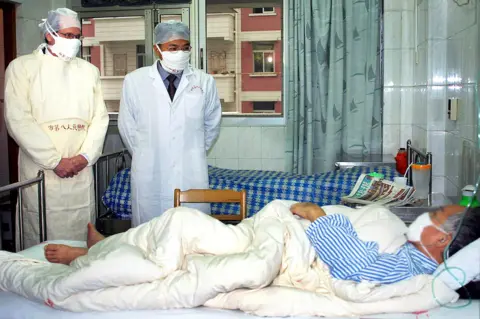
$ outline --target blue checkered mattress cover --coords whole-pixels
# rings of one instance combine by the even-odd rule
[[[276,199],[290,200],[302,202],[312,202],[322,206],[340,204],[342,196],[348,195],[361,174],[375,172],[384,174],[386,180],[390,180],[399,175],[394,168],[388,166],[368,167],[355,167],[341,171],[334,171],[320,174],[302,175],[284,172],[252,170],[233,170],[209,166],[209,181],[211,189],[229,189],[238,191],[243,189],[247,191],[247,215],[252,216],[268,203]],[[111,181],[102,197],[102,201],[106,208],[113,213],[115,219],[131,219],[131,204],[130,169],[127,168],[117,173]],[[226,204],[215,203],[211,205],[212,215],[219,215],[223,214],[232,215],[239,214],[239,204]]]

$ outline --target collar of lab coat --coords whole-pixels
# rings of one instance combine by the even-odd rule
[[[158,90],[159,94],[168,95],[157,67],[158,60],[156,60],[154,64],[150,68],[149,75],[152,79],[154,86],[159,87],[163,87],[163,90]],[[183,72],[181,80],[174,97],[173,103],[178,98],[184,89],[188,86],[189,82],[189,78],[193,73],[193,68],[189,64]]]

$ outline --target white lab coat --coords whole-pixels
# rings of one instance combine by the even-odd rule
[[[165,86],[158,71],[156,62],[153,66],[141,68],[127,75],[124,82],[118,121],[119,132],[132,157],[131,181],[132,197],[132,225],[136,226],[162,214],[166,210],[173,207],[173,197],[175,187],[184,190],[196,188],[204,189],[209,188],[208,169],[206,152],[212,145],[219,133],[222,112],[215,81],[212,76],[189,66],[184,72],[172,103]],[[209,214],[209,204],[195,207]]]
[[[39,170],[45,170],[47,225],[47,239],[86,240],[87,223],[93,221],[95,209],[93,173],[92,166],[101,154],[109,120],[102,93],[98,69],[90,63],[77,58],[67,63],[53,56],[44,54],[42,50],[46,46],[42,45],[32,53],[18,58],[11,63],[6,71],[5,102],[5,119],[9,133],[19,146],[19,181],[35,178]],[[39,243],[37,186],[33,186],[23,189],[23,200],[25,248]],[[53,170],[62,158],[72,157],[82,153],[89,159],[89,165],[75,177],[62,179],[55,174]]]

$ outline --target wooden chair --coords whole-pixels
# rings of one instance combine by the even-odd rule
[[[240,215],[213,215],[211,216],[221,221],[240,221],[246,218],[246,191],[222,190],[200,189],[193,189],[185,191],[181,191],[180,189],[175,189],[174,194],[174,207],[178,207],[183,203],[240,203]]]

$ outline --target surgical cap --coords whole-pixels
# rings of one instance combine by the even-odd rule
[[[188,27],[184,23],[177,21],[172,20],[170,21],[164,22],[157,24],[154,31],[155,35],[155,44],[161,44],[166,43],[175,40],[185,40],[189,41],[190,37],[190,32]]]
[[[58,31],[62,29],[70,28],[74,27],[81,28],[81,25],[77,13],[67,8],[61,8],[49,11],[47,19],[43,19],[39,26],[44,34],[49,33],[46,24],[48,24],[54,31]]]

